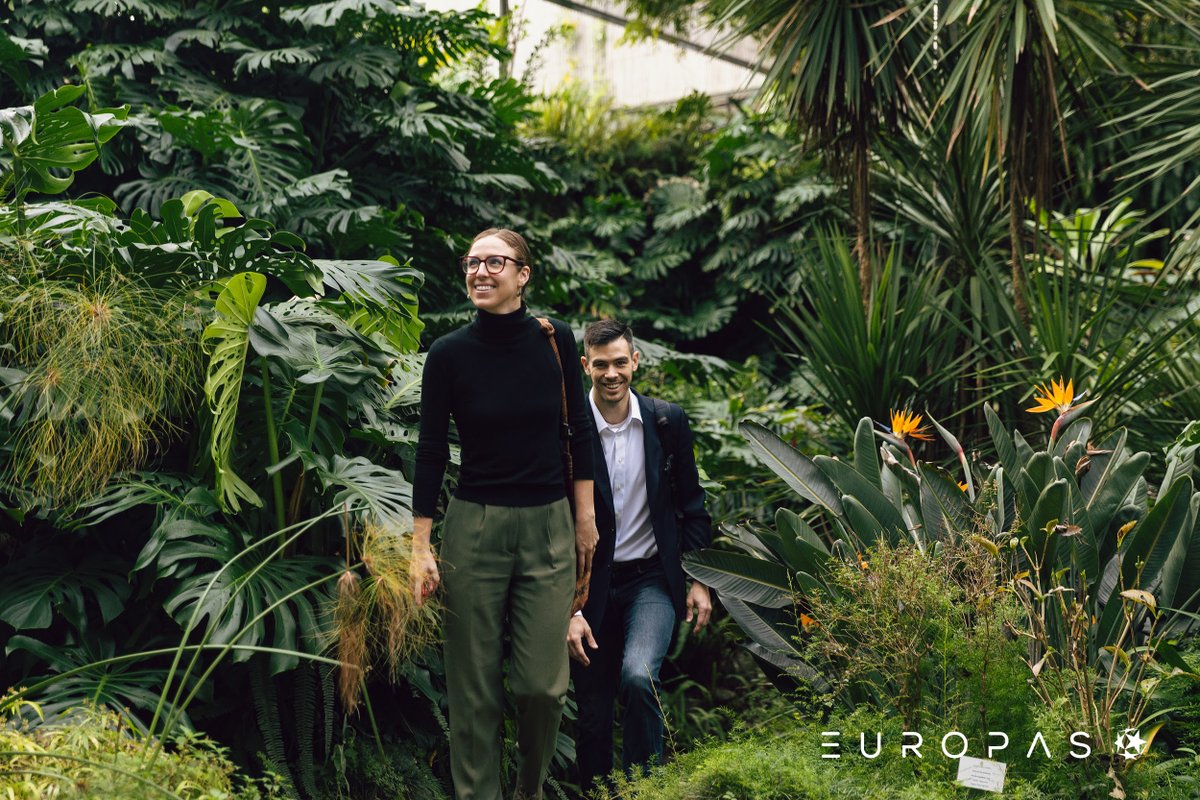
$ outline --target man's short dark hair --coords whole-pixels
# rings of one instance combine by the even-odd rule
[[[634,348],[634,341],[631,327],[626,323],[613,319],[603,319],[590,324],[586,329],[583,337],[585,354],[592,348],[603,346],[612,342],[619,338],[624,338],[629,344],[631,354]]]

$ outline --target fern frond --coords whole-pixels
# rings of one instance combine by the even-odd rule
[[[269,672],[268,660],[264,658],[257,658],[252,660],[250,667],[251,694],[259,729],[263,739],[267,767],[277,774],[283,779],[288,796],[294,800],[299,800],[291,770],[287,760],[282,728],[279,716],[279,705],[273,679]]]
[[[315,716],[319,698],[319,688],[315,673],[318,667],[311,664],[301,664],[293,673],[295,677],[294,684],[293,706],[295,710],[295,721],[297,752],[297,768],[300,785],[308,797],[317,797],[317,792],[315,777],[315,758],[314,749],[317,745],[315,738]]]

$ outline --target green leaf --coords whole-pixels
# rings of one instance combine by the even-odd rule
[[[249,342],[249,327],[266,286],[266,277],[256,273],[241,273],[226,280],[216,303],[216,319],[205,328],[202,338],[211,353],[204,388],[213,422],[210,450],[216,471],[216,487],[222,507],[235,512],[240,510],[242,501],[261,506],[262,501],[250,486],[237,476],[232,463],[234,431]]]
[[[302,319],[275,316],[270,310],[260,307],[254,311],[254,322],[249,329],[250,346],[260,355],[280,360],[296,373],[296,380],[303,384],[317,384],[332,380],[346,387],[358,387],[383,378],[380,371],[362,362],[362,347],[353,339],[328,333]]]
[[[1164,495],[1160,497],[1148,513],[1126,537],[1121,553],[1123,586],[1130,588],[1149,589],[1159,595],[1163,605],[1172,605],[1195,522],[1191,507],[1193,488],[1190,477],[1185,476],[1176,481]],[[1185,543],[1181,550],[1177,545],[1181,538]],[[1143,563],[1139,576],[1138,561]]]
[[[251,537],[239,531],[212,525],[177,525],[166,535],[156,558],[159,574],[184,574],[164,604],[164,609],[182,626],[189,624],[198,607],[197,622],[204,624],[212,644],[268,645],[281,651],[272,654],[272,671],[277,673],[293,667],[300,661],[296,653],[314,652],[317,647],[319,596],[313,591],[297,594],[251,625],[250,621],[276,602],[323,577],[337,575],[337,560],[322,557],[272,555],[272,547],[266,543],[242,553]],[[251,658],[252,651],[236,650],[231,655],[236,662]]]
[[[779,476],[786,484],[806,499],[822,507],[837,517],[841,517],[843,513],[838,490],[826,475],[813,461],[785,442],[764,426],[751,421],[744,421],[739,426],[740,433],[750,442],[753,450],[763,463]]]
[[[1043,452],[1038,452],[1025,461],[1025,466],[1016,474],[1017,480],[1018,500],[1022,509],[1030,509],[1035,505],[1047,485],[1056,475],[1053,458],[1050,454]],[[1056,519],[1061,515],[1055,515]]]
[[[920,469],[922,478],[920,494],[920,506],[925,527],[924,534],[930,542],[955,540],[973,530],[974,518],[968,498],[949,474],[941,468],[922,463]]]
[[[88,597],[94,602],[100,613],[101,624],[108,624],[123,611],[132,590],[127,577],[128,564],[113,554],[74,542],[56,540],[44,542],[33,555],[9,563],[0,573],[0,619],[19,631],[49,628],[56,618],[65,619],[79,632],[89,629]]]
[[[881,487],[880,468],[877,446],[874,433],[874,424],[870,418],[864,417],[859,422],[856,429],[854,439],[854,468],[865,478],[873,483],[877,489]]]
[[[1178,566],[1178,580],[1175,588],[1172,606],[1187,610],[1200,610],[1200,492],[1191,497],[1191,516],[1195,521],[1183,557],[1183,563]],[[1174,551],[1171,556],[1172,561],[1179,557]],[[1175,569],[1176,565],[1172,563],[1170,568]],[[1181,533],[1181,542],[1185,537]]]
[[[116,711],[136,730],[146,732],[145,724],[131,709],[149,712],[156,708],[160,700],[162,687],[168,684],[168,669],[164,666],[143,666],[136,660],[112,661],[117,656],[115,643],[111,638],[87,635],[80,644],[65,646],[60,644],[50,645],[27,636],[17,635],[8,640],[5,653],[27,652],[49,667],[49,674],[31,676],[22,682],[29,687],[46,681],[47,685],[30,698],[38,702],[43,717],[48,721],[65,716],[85,705],[103,705]],[[179,713],[183,724],[189,730],[193,726],[186,714]],[[166,702],[167,708],[174,709],[173,703]],[[72,674],[63,678],[63,673],[76,671]],[[124,649],[129,647],[129,642],[123,642]]]
[[[1040,494],[1029,516],[1025,521],[1025,531],[1030,539],[1030,552],[1042,560],[1042,572],[1048,575],[1057,566],[1045,551],[1049,536],[1047,529],[1050,523],[1063,520],[1068,496],[1066,481],[1062,479],[1054,479],[1047,484]]]
[[[767,616],[738,599],[730,597],[727,601],[723,597],[722,602],[733,618],[752,640],[770,652],[785,655],[791,658],[799,659],[801,654],[794,643],[794,634],[786,631],[781,624],[768,620]]]
[[[984,403],[983,414],[988,423],[988,431],[991,435],[991,443],[996,449],[996,456],[1004,466],[1004,471],[1010,475],[1019,475],[1022,465],[1016,454],[1016,450],[1013,446],[1013,439],[1004,425],[989,404]]]
[[[15,193],[20,200],[28,190],[50,195],[63,192],[73,183],[75,173],[87,167],[100,155],[100,148],[124,126],[129,110],[128,106],[99,109],[90,114],[70,105],[83,94],[83,87],[67,85],[46,93],[35,101],[31,113],[24,108],[0,121],[0,132],[7,132],[3,145],[8,150]],[[66,169],[67,175],[54,174]],[[26,126],[32,122],[32,133]]]
[[[719,593],[723,601],[727,598],[734,598],[768,608],[780,608],[793,604],[793,593],[787,569],[781,564],[752,556],[710,549],[685,553],[683,559],[684,569],[690,576]]]
[[[847,524],[855,540],[854,546],[857,551],[871,547],[880,539],[894,543],[897,538],[896,532],[883,524],[852,495],[843,495],[841,499]]]
[[[839,460],[821,455],[813,457],[813,463],[826,474],[842,494],[852,496],[877,522],[878,528],[890,534],[894,538],[907,538],[908,534],[907,526],[899,510],[881,491],[878,483],[863,476],[858,470]],[[877,536],[872,536],[869,541],[873,541]]]
[[[314,468],[323,489],[343,487],[332,499],[332,507],[349,503],[352,509],[365,510],[382,522],[402,531],[409,531],[412,527],[411,495],[412,486],[402,473],[375,464],[360,455],[349,459],[337,453],[330,461],[314,453],[305,451],[300,454],[306,466]]]
[[[789,509],[781,507],[777,509],[775,519],[777,528],[781,536],[800,539],[811,547],[827,555],[828,550],[824,542],[800,516]]]

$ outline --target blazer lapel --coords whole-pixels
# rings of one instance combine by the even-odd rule
[[[611,485],[611,481],[607,467],[599,431],[596,427],[594,417],[592,417],[593,431],[594,489],[595,504],[598,508],[602,502],[610,520],[615,518]],[[588,412],[591,417],[590,406]]]

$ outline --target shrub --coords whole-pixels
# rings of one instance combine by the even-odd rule
[[[145,800],[156,797],[223,800],[264,800],[286,796],[279,781],[272,774],[258,780],[240,775],[225,749],[198,733],[180,733],[157,757],[146,759],[148,742],[121,716],[104,708],[82,707],[63,717],[60,723],[29,730],[12,719],[0,731],[0,794],[11,800],[35,800],[46,797],[71,798],[103,798],[107,800]]]

